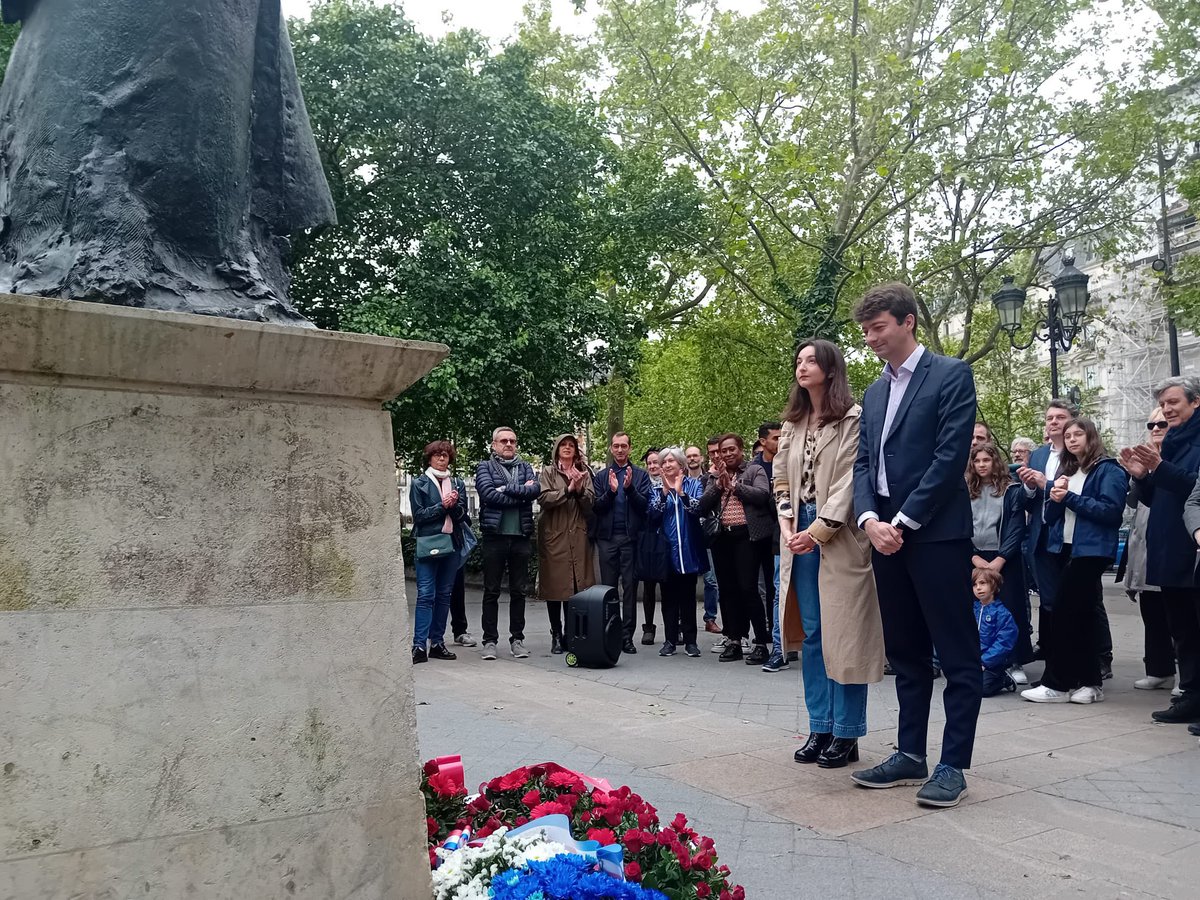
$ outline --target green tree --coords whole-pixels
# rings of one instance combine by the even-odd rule
[[[544,453],[553,435],[590,420],[595,411],[593,384],[613,371],[616,359],[642,336],[642,327],[606,298],[609,293],[661,285],[662,276],[650,261],[665,243],[654,233],[658,202],[677,204],[686,218],[687,175],[641,177],[635,164],[625,165],[582,96],[557,98],[545,90],[536,52],[517,42],[494,54],[478,35],[462,31],[435,42],[418,34],[397,7],[358,0],[328,0],[313,7],[310,20],[290,22],[297,63],[313,127],[336,203],[339,223],[296,238],[293,289],[298,305],[321,326],[443,342],[451,346],[450,358],[391,405],[399,450],[411,456],[431,437],[451,436],[469,453],[482,453],[495,425],[513,424],[530,454]]]

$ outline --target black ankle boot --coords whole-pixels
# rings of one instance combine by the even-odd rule
[[[649,646],[656,644],[656,626],[652,624],[647,624],[642,626],[642,633],[641,644]]]
[[[561,654],[565,652],[565,648],[562,633],[552,633],[552,645],[551,650],[552,654]]]
[[[815,763],[833,739],[832,733],[810,733],[806,742],[802,747],[795,751],[794,760],[798,763]]]
[[[851,738],[839,738],[835,737],[817,759],[817,765],[822,768],[838,768],[845,767],[848,762],[859,762],[859,755],[857,739]]]

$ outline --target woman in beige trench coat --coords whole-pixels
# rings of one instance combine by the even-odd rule
[[[810,734],[804,746],[795,752],[795,761],[834,769],[858,760],[857,739],[866,734],[867,685],[881,680],[885,655],[880,613],[870,561],[870,543],[854,522],[852,479],[858,446],[860,406],[855,405],[849,388],[844,358],[837,346],[825,340],[807,340],[797,351],[794,383],[782,427],[778,453],[774,459],[775,491],[781,529],[779,610],[783,651],[799,649]]]
[[[538,598],[546,603],[552,637],[552,653],[562,653],[567,649],[562,620],[564,602],[573,595],[595,584],[592,548],[588,540],[588,523],[595,497],[592,475],[579,451],[577,438],[566,433],[555,441],[550,462],[543,466],[539,475],[540,493],[538,498],[540,513],[538,524]]]

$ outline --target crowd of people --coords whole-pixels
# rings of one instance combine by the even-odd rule
[[[1134,688],[1171,691],[1170,706],[1151,714],[1160,723],[1184,723],[1200,735],[1200,591],[1194,581],[1200,514],[1200,381],[1176,376],[1159,384],[1144,443],[1110,456],[1095,424],[1060,398],[1048,401],[1042,441],[1018,436],[1005,453],[977,414],[974,381],[966,363],[931,353],[916,340],[916,297],[903,283],[887,283],[870,289],[853,309],[867,345],[884,363],[882,374],[855,403],[840,347],[823,339],[804,340],[796,352],[793,384],[780,421],[763,423],[750,455],[740,434],[724,433],[699,446],[654,447],[634,463],[629,435],[612,435],[608,465],[593,471],[573,434],[558,437],[539,473],[518,455],[515,430],[496,428],[490,457],[475,468],[483,578],[482,659],[495,660],[500,639],[498,614],[503,578],[508,577],[508,642],[512,657],[528,657],[524,632],[529,566],[537,533],[537,599],[545,603],[554,654],[569,650],[562,606],[570,597],[598,582],[616,588],[621,604],[624,654],[636,654],[640,611],[641,646],[659,644],[658,655],[700,657],[699,630],[721,636],[712,647],[723,663],[742,660],[771,674],[799,658],[810,734],[794,760],[834,769],[858,761],[858,739],[867,732],[867,686],[894,674],[900,708],[896,754],[850,777],[864,788],[918,785],[917,803],[953,807],[965,794],[981,698],[1019,690],[1027,702],[1088,704],[1104,701],[1103,682],[1112,677],[1112,643],[1101,580],[1116,561],[1127,508],[1134,518],[1117,573],[1145,622],[1145,675]],[[448,617],[455,645],[473,647],[462,602],[462,560],[475,541],[451,443],[437,440],[426,447],[427,470],[411,484],[418,590],[412,661],[456,658],[444,640]],[[931,775],[925,752],[934,680],[944,676],[945,719],[940,758]],[[697,623],[697,590],[703,581],[703,622]],[[1033,685],[1028,666],[1045,664]],[[1038,596],[1035,637],[1031,595]]]

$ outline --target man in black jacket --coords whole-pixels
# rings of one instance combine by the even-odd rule
[[[1200,385],[1195,378],[1178,376],[1161,381],[1154,394],[1169,428],[1160,448],[1147,444],[1121,450],[1120,461],[1137,482],[1143,503],[1148,504],[1146,583],[1158,586],[1167,611],[1168,622],[1177,657],[1182,695],[1174,699],[1169,709],[1152,713],[1152,719],[1165,723],[1200,723],[1200,592],[1195,583],[1196,544],[1184,521],[1184,507],[1196,483],[1200,462],[1200,415],[1194,415],[1200,404]]]
[[[533,502],[540,493],[539,483],[532,467],[517,456],[517,437],[513,429],[504,426],[494,429],[491,456],[477,465],[475,482],[480,502],[481,551],[484,583],[482,616],[483,638],[481,659],[495,660],[498,637],[498,606],[502,579],[507,568],[509,585],[510,650],[515,658],[525,658],[530,656],[523,643],[524,612],[532,545],[530,540],[533,530]]]
[[[621,599],[624,640],[623,652],[629,654],[637,653],[633,638],[637,622],[635,555],[638,535],[644,526],[651,488],[648,472],[630,462],[631,443],[628,434],[621,432],[613,435],[610,445],[612,462],[594,476],[595,500],[593,511],[596,518],[594,534],[599,553],[600,575],[603,584],[618,587]]]

